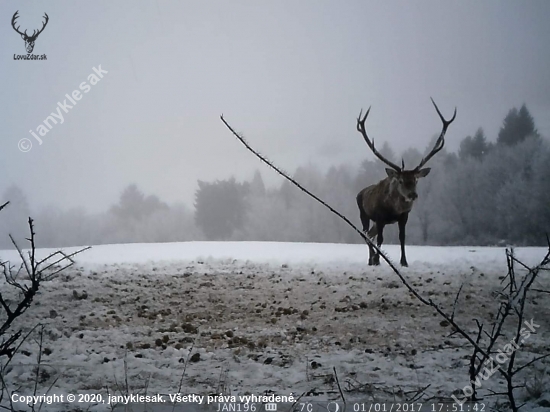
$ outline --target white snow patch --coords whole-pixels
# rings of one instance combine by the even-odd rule
[[[368,249],[363,245],[281,243],[273,242],[187,242],[183,243],[99,245],[77,256],[77,265],[44,286],[35,303],[21,321],[25,331],[39,322],[46,323],[44,345],[52,352],[44,357],[39,389],[57,394],[80,393],[122,394],[127,378],[132,393],[176,393],[187,358],[199,353],[200,359],[187,365],[182,388],[183,393],[260,393],[269,390],[282,394],[310,392],[309,399],[335,399],[340,396],[332,375],[335,367],[348,399],[380,399],[389,390],[412,390],[431,383],[428,394],[447,397],[467,383],[468,350],[463,339],[449,335],[449,328],[440,324],[441,319],[413,299],[387,265],[367,267]],[[488,323],[497,306],[493,293],[501,289],[500,278],[507,272],[504,248],[476,247],[406,247],[410,267],[401,271],[421,292],[451,311],[457,289],[464,284],[457,319],[475,331],[474,317]],[[32,393],[37,352],[36,342],[28,340],[13,359],[6,377],[11,387],[21,386],[20,393]],[[545,296],[533,295],[528,312],[542,327],[526,343],[520,357],[525,360],[546,349],[550,333],[549,303]],[[529,264],[536,264],[547,251],[543,248],[517,248],[516,255]],[[399,260],[399,246],[391,245],[383,247],[394,262]],[[18,261],[14,251],[0,251],[0,259]],[[496,376],[487,382],[487,387],[497,388],[500,378]],[[109,410],[107,404],[91,405],[91,411]],[[541,276],[539,287],[549,289],[548,279]],[[88,292],[86,300],[75,297],[74,292]],[[61,410],[61,405],[45,406],[41,410]],[[44,257],[53,250],[40,249],[38,255]],[[79,248],[65,248],[68,254]]]

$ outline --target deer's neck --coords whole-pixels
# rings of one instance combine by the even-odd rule
[[[398,182],[394,179],[388,177],[386,180],[386,190],[385,203],[387,207],[392,209],[397,215],[410,212],[412,209],[414,201],[406,199],[400,192],[398,188]]]

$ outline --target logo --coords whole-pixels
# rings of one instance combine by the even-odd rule
[[[26,29],[23,33],[19,30],[20,26],[16,26],[16,21],[19,16],[17,10],[13,15],[11,23],[13,28],[17,33],[21,35],[22,38],[25,42],[25,47],[28,54],[32,53],[34,48],[35,42],[37,38],[44,29],[48,23],[49,19],[48,14],[44,13],[45,20],[41,29],[37,30],[33,30],[33,34],[29,36]]]

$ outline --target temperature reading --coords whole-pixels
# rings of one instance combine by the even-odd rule
[[[309,403],[300,403],[300,412],[313,412],[313,404]]]

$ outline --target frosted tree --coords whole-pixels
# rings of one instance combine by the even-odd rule
[[[519,111],[515,108],[511,109],[506,116],[498,135],[497,144],[502,145],[507,145],[509,146],[514,145],[524,140],[529,136],[539,137],[539,135],[533,118],[529,112],[525,104],[523,104]]]
[[[487,141],[486,137],[482,128],[479,128],[475,133],[474,137],[468,136],[460,142],[459,155],[460,159],[465,159],[468,157],[472,157],[478,160],[483,159],[488,153],[490,149],[490,145]]]

